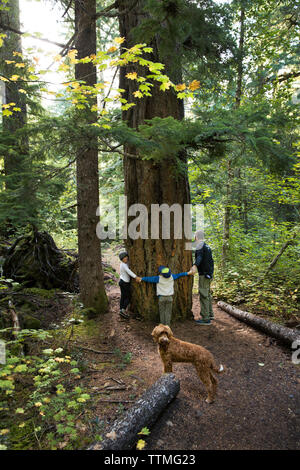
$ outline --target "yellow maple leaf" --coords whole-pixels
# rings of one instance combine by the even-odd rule
[[[160,89],[164,91],[169,89],[172,83],[170,81],[168,82],[163,82],[160,87]]]
[[[126,78],[133,80],[137,79],[137,73],[135,72],[131,73],[126,74]]]
[[[19,92],[25,94],[27,93],[26,90],[22,89],[19,89]],[[29,363],[30,363],[30,362],[29,361]]]
[[[116,37],[118,38],[114,38],[114,42],[118,44],[122,44],[125,40],[125,37]]]
[[[186,89],[186,85],[184,84],[179,84],[175,86],[175,87],[177,91],[182,91]]]
[[[16,62],[12,60],[11,60],[5,60],[6,65],[7,64],[11,64]]]
[[[109,53],[115,52],[117,49],[117,47],[115,46],[110,47],[107,51]]]
[[[19,75],[12,75],[10,78],[11,81],[17,81],[19,77]]]
[[[0,435],[4,435],[10,432],[9,429],[3,429],[0,431]]]
[[[54,56],[54,61],[58,62],[59,61],[63,58],[62,57],[60,54],[58,54]]]
[[[200,81],[194,80],[190,83],[189,88],[192,92],[193,91],[200,88]]]
[[[25,67],[25,63],[16,63],[15,67],[20,68],[24,68]]]
[[[143,450],[146,444],[146,442],[144,440],[140,439],[137,443],[136,449],[139,450]]]
[[[138,98],[142,98],[143,96],[143,94],[139,91],[135,91],[133,94],[134,96]]]
[[[73,49],[69,51],[68,54],[67,54],[71,62],[72,63],[76,63],[76,56],[78,52],[76,49]]]
[[[65,359],[60,357],[57,357],[54,359],[55,361],[60,363],[65,362]]]

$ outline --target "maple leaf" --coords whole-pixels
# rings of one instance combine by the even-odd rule
[[[136,449],[139,450],[143,450],[146,444],[146,442],[144,440],[140,439],[137,443]]]
[[[126,74],[126,78],[133,80],[137,79],[137,73],[135,72],[131,73]]]
[[[125,40],[125,37],[116,37],[118,38],[114,38],[114,42],[118,44],[122,44]]]
[[[73,49],[69,51],[68,54],[67,54],[71,62],[71,63],[75,63],[76,61],[76,56],[78,52],[76,49]]]
[[[117,48],[116,46],[113,46],[109,48],[107,52],[109,53],[114,52],[118,49]]]
[[[194,80],[190,83],[189,88],[191,91],[195,91],[195,90],[200,88],[200,82],[196,80]]]
[[[175,87],[177,91],[182,91],[186,89],[186,85],[184,84],[179,84],[175,86]]]

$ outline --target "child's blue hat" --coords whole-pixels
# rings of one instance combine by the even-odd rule
[[[164,266],[160,266],[159,269],[159,275],[160,273],[163,277],[168,278],[171,276],[171,271],[168,267]]]

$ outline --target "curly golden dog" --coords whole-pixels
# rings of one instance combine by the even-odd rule
[[[172,362],[183,362],[192,363],[195,367],[200,379],[206,387],[208,395],[206,401],[208,403],[212,403],[216,396],[218,380],[214,377],[213,372],[219,374],[224,370],[223,366],[217,367],[212,354],[204,348],[198,345],[182,341],[174,337],[171,328],[166,325],[160,324],[153,329],[152,334],[153,339],[158,345],[159,353],[163,363],[165,373],[172,372]]]

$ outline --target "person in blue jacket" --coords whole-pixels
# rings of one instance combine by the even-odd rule
[[[159,275],[156,276],[142,277],[141,280],[142,281],[156,284],[156,292],[158,297],[159,305],[160,323],[170,326],[172,313],[172,308],[174,289],[174,281],[182,277],[195,274],[191,270],[188,272],[183,272],[176,274],[172,274],[170,269],[165,266],[159,266]]]

